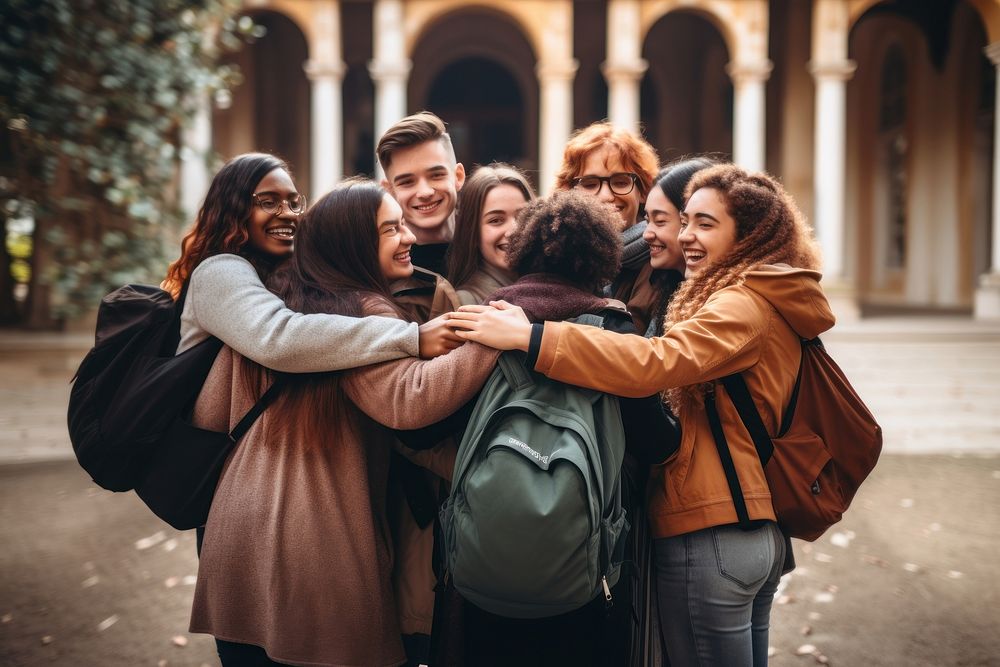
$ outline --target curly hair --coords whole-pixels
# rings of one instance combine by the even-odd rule
[[[691,318],[707,301],[712,294],[726,287],[743,284],[749,272],[763,265],[786,264],[794,267],[819,270],[821,262],[819,248],[813,237],[812,230],[794,202],[776,179],[762,172],[750,173],[733,164],[722,164],[702,170],[694,175],[685,190],[685,201],[698,189],[711,188],[718,191],[736,225],[735,243],[730,253],[689,277],[675,293],[664,320],[664,332],[675,324]],[[666,399],[676,413],[702,401],[703,387],[692,385],[666,390]]]
[[[251,214],[253,192],[259,182],[269,173],[277,169],[289,170],[288,165],[278,157],[262,153],[250,153],[235,156],[218,171],[212,180],[202,206],[192,227],[182,240],[180,257],[171,264],[161,287],[177,299],[185,283],[195,268],[204,260],[215,255],[227,253],[242,255],[252,262],[264,279],[273,266],[268,261],[245,251],[249,235],[247,224]]]
[[[481,166],[468,178],[459,194],[458,204],[456,213],[454,237],[449,247],[447,257],[447,270],[449,282],[457,286],[465,285],[480,266],[480,241],[481,237],[480,222],[486,197],[495,188],[502,185],[509,185],[519,189],[527,202],[535,198],[535,194],[525,175],[515,167],[504,163],[495,162],[487,166]]]
[[[615,150],[624,169],[635,173],[638,177],[638,186],[642,201],[648,195],[658,170],[658,158],[655,149],[642,138],[625,129],[616,128],[607,121],[598,121],[578,131],[571,136],[564,149],[563,160],[556,177],[555,189],[566,190],[571,189],[571,181],[581,174],[585,162],[589,155],[608,146]]]
[[[526,205],[519,215],[517,229],[510,234],[507,255],[511,269],[521,276],[532,273],[548,273],[563,277],[584,289],[596,293],[618,273],[621,261],[622,246],[621,235],[617,232],[618,219],[616,211],[591,196],[573,191],[556,191],[547,198],[535,200]]]

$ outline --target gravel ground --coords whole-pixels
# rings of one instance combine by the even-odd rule
[[[1000,664],[1000,639],[995,631],[1000,583],[996,575],[995,556],[1000,541],[1000,456],[936,457],[886,455],[842,522],[814,544],[796,543],[798,569],[786,579],[772,614],[772,665],[882,665],[931,666]],[[149,513],[133,494],[114,494],[96,488],[74,462],[63,461],[0,466],[0,644],[0,665],[192,666],[217,665],[211,638],[186,632],[197,565],[193,532],[174,532]]]

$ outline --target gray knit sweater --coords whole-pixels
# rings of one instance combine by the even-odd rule
[[[409,356],[418,356],[419,344],[417,324],[384,317],[357,318],[335,315],[298,313],[286,308],[282,300],[265,288],[253,266],[244,258],[231,254],[221,254],[209,258],[200,263],[192,273],[181,321],[181,336],[178,353],[214,335],[239,353],[268,368],[285,372],[317,372],[352,368]]]

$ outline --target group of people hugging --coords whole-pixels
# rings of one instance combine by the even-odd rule
[[[741,371],[769,430],[776,430],[795,383],[802,338],[813,338],[834,324],[820,284],[819,256],[810,227],[777,180],[710,157],[685,158],[661,169],[654,148],[634,133],[600,121],[576,132],[568,141],[551,195],[539,199],[523,172],[498,162],[466,172],[439,117],[424,111],[400,120],[381,136],[376,152],[385,179],[348,178],[308,205],[283,160],[261,152],[234,157],[215,174],[200,212],[162,286],[183,302],[179,353],[214,335],[225,343],[200,393],[192,418],[202,428],[228,432],[276,379],[281,391],[229,456],[198,542],[200,561],[190,630],[214,635],[223,665],[250,665],[765,665],[767,661],[769,614],[780,576],[792,566],[790,544],[777,525],[761,463],[748,433],[734,427],[728,439],[753,530],[741,529],[705,411],[705,394],[724,393],[714,380]],[[621,476],[630,527],[625,565],[609,608],[603,597],[570,613],[539,619],[504,618],[474,607],[452,588],[435,547],[435,518],[447,493],[464,419],[503,350],[522,350],[534,371],[559,381],[619,396],[627,450]],[[719,399],[722,424],[740,423],[732,403]],[[606,317],[603,329],[570,321],[588,312]]]

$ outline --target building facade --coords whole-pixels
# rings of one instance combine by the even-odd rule
[[[543,193],[549,189],[571,131],[603,118],[643,132],[664,161],[694,153],[719,153],[750,169],[765,169],[781,178],[814,225],[824,253],[825,284],[842,315],[895,312],[959,313],[1000,319],[1000,174],[996,92],[1000,59],[1000,0],[421,0],[247,0],[245,10],[268,34],[235,56],[245,80],[231,95],[206,101],[205,113],[187,137],[192,153],[213,148],[225,157],[253,149],[275,152],[290,160],[301,187],[315,199],[344,175],[375,172],[374,141],[394,121],[421,108],[435,111],[448,123],[458,156],[467,168],[496,159],[515,163],[530,173]],[[192,158],[185,171],[185,191],[193,204],[203,195],[208,176]]]

